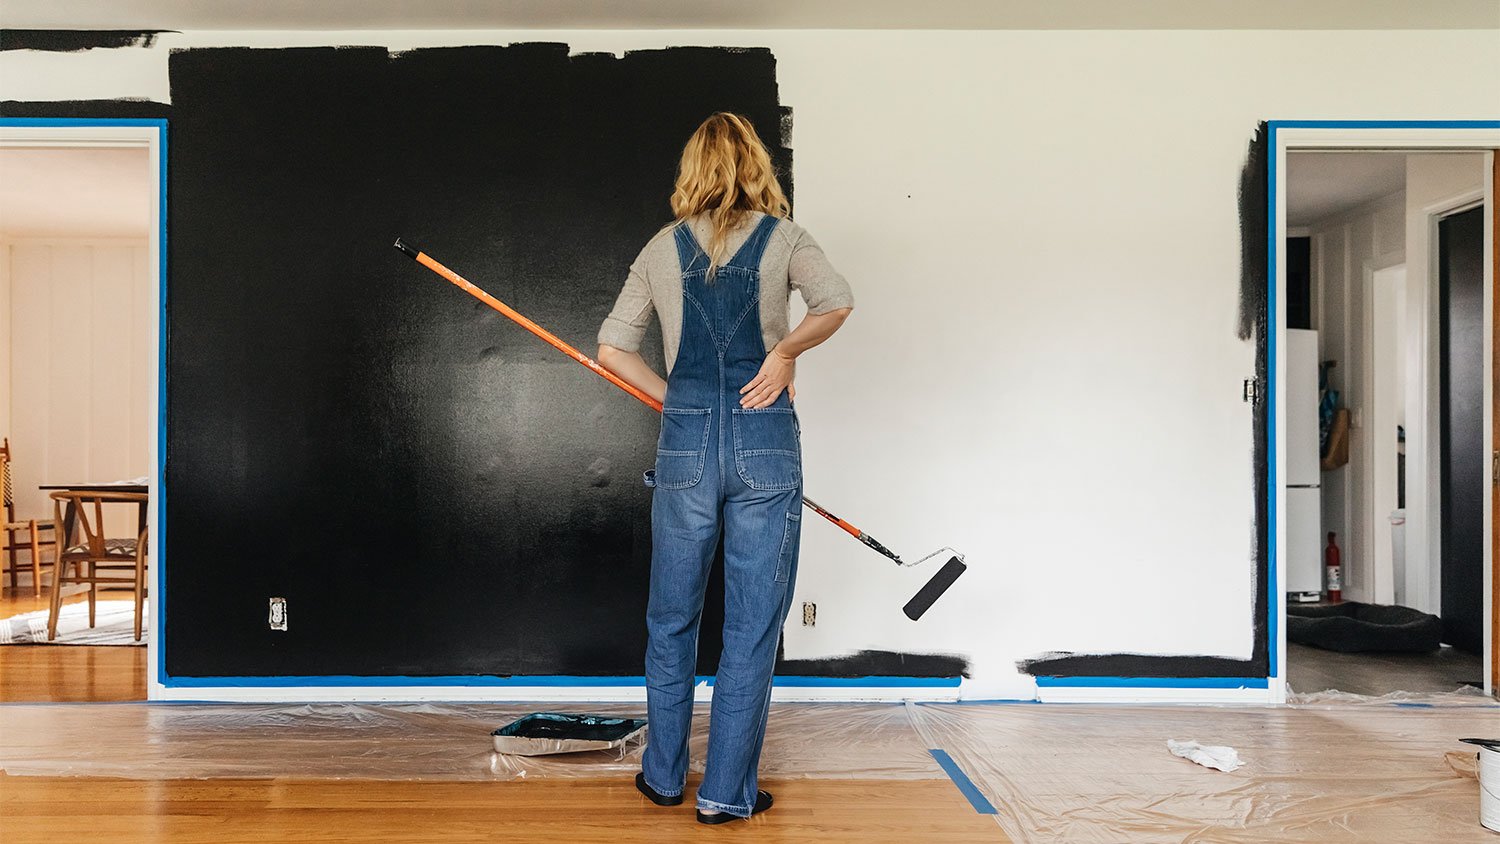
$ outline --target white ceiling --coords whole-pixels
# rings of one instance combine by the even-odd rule
[[[149,229],[151,184],[148,153],[145,148],[128,149],[116,148],[0,148],[0,239],[79,237],[146,237]]]
[[[1287,195],[1287,225],[1305,226],[1379,198],[1405,189],[1406,154],[1399,152],[1309,152],[1288,153],[1286,177]]]
[[[150,0],[4,0],[0,26],[20,28],[220,30],[503,29],[1419,29],[1500,29],[1500,0],[1092,0],[692,0],[653,0],[646,2],[602,0],[330,0]]]

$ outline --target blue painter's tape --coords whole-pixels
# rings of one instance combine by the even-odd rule
[[[929,749],[929,752],[947,774],[977,813],[991,815],[999,814],[996,809],[946,751],[939,749]]]
[[[602,687],[610,688],[644,686],[643,676],[610,677],[559,675],[513,676],[477,675],[416,676],[379,676],[328,675],[320,676],[210,677],[162,677],[164,686],[185,688],[376,687],[464,686],[469,687]],[[877,676],[850,678],[830,678],[810,676],[775,677],[775,685],[786,687],[855,687],[890,688],[958,687],[961,677],[940,678]],[[715,682],[713,676],[698,676],[695,682],[712,687]]]
[[[1500,120],[1267,120],[1267,245],[1268,249],[1267,278],[1268,295],[1267,384],[1268,534],[1268,602],[1267,615],[1269,678],[1279,677],[1284,654],[1280,646],[1278,617],[1280,604],[1277,576],[1278,495],[1276,422],[1277,368],[1276,328],[1283,324],[1277,315],[1278,298],[1277,270],[1279,251],[1276,233],[1278,199],[1277,190],[1277,173],[1278,131],[1284,129],[1500,129]]]
[[[1279,251],[1276,234],[1277,220],[1277,122],[1268,122],[1267,155],[1267,326],[1267,411],[1266,424],[1267,495],[1267,535],[1263,539],[1267,544],[1267,633],[1268,677],[1277,677],[1282,656],[1279,635],[1279,598],[1277,571],[1279,560],[1277,552],[1278,520],[1278,486],[1277,467],[1278,443],[1276,435],[1278,372],[1276,339],[1281,321],[1277,315],[1278,300],[1277,263]]]
[[[154,127],[158,134],[158,200],[159,204],[158,253],[159,300],[157,304],[159,349],[157,423],[158,460],[154,470],[151,486],[157,520],[151,540],[152,566],[157,574],[152,596],[154,619],[151,623],[157,642],[157,674],[159,683],[166,680],[164,619],[165,615],[165,548],[166,544],[165,489],[167,385],[166,381],[168,244],[168,120],[164,118],[32,118],[0,117],[0,126],[43,127]]]
[[[1268,688],[1268,678],[1242,678],[1220,677],[1181,678],[1126,677],[1082,676],[1077,677],[1039,676],[1034,679],[1038,687],[1075,688],[1120,688],[1207,689]]]
[[[9,117],[0,119],[0,125],[15,126],[76,127],[89,126],[132,126],[165,127],[167,120],[159,118],[33,118]]]
[[[985,706],[1042,705],[1042,702],[1034,698],[990,698],[983,699],[942,700],[926,702],[922,702],[921,706],[955,706],[962,707]]]
[[[86,706],[90,708],[104,706],[142,706],[151,707],[197,705],[232,706],[256,706],[263,705],[267,702],[228,702],[216,700],[194,700],[190,699],[176,700],[131,700],[89,701],[82,703],[75,701],[46,701],[30,702],[20,701],[0,702],[0,709],[23,707],[67,707]],[[347,700],[330,701],[330,703],[349,704]],[[442,701],[448,703],[454,701]]]
[[[961,683],[961,677],[912,677],[890,676],[840,677],[799,676],[775,676],[773,685],[779,687],[862,687],[873,688],[888,687],[911,688],[958,688]]]
[[[503,687],[631,687],[644,685],[644,678],[640,676],[602,677],[552,675],[540,676],[450,675],[440,676],[384,676],[322,675],[318,676],[210,677],[173,676],[163,684],[169,687],[190,688],[232,688],[369,687],[420,687],[424,686]]]
[[[165,656],[166,646],[165,619],[166,609],[165,566],[166,548],[165,471],[167,452],[167,361],[168,210],[168,123],[163,119],[159,125],[159,256],[158,349],[158,406],[157,457],[152,488],[157,517],[152,551],[157,577],[153,595],[157,619],[152,622],[157,644],[157,675],[159,684],[168,678]]]
[[[160,147],[160,300],[158,304],[160,354],[158,420],[158,458],[153,487],[158,522],[153,544],[156,570],[157,680],[166,687],[217,687],[416,686],[439,684],[479,686],[625,686],[642,683],[641,678],[560,677],[240,677],[171,677],[166,670],[165,601],[165,488],[167,393],[166,371],[167,319],[167,162],[168,120],[156,118],[0,118],[0,125],[70,127],[93,126],[151,126],[159,129]],[[1277,130],[1282,129],[1378,129],[1383,128],[1500,129],[1500,120],[1268,120],[1268,134],[1268,323],[1278,325],[1275,277],[1278,253],[1275,232]],[[1275,438],[1276,350],[1274,330],[1268,338],[1268,400],[1269,578],[1268,636],[1271,654],[1269,676],[1276,677],[1283,657],[1278,644],[1275,538],[1277,530]],[[1055,687],[1230,688],[1268,688],[1267,678],[1209,678],[1037,677],[1037,685]],[[957,687],[960,678],[828,678],[778,677],[777,684],[789,687]]]

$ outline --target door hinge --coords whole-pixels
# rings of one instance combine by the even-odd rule
[[[1242,383],[1242,401],[1252,404],[1258,404],[1260,397],[1259,380],[1255,378],[1246,378]]]
[[[1492,453],[1492,484],[1500,485],[1500,450],[1497,450]]]

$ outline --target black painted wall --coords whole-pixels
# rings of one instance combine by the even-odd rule
[[[167,662],[171,674],[420,675],[477,674],[640,674],[649,552],[649,495],[638,478],[652,462],[656,415],[390,248],[400,234],[562,336],[588,348],[636,252],[670,215],[666,203],[680,146],[703,116],[720,108],[747,113],[774,145],[780,121],[772,57],[766,51],[680,50],[571,58],[565,45],[423,49],[391,59],[384,49],[196,50],[172,58],[174,201],[175,216],[169,364]],[[288,598],[289,631],[273,633],[263,622],[268,595]]]

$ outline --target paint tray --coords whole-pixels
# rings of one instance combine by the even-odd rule
[[[540,712],[526,715],[492,732],[495,750],[501,754],[531,756],[587,751],[616,749],[621,751],[631,740],[643,740],[647,724],[646,720],[595,715]]]

